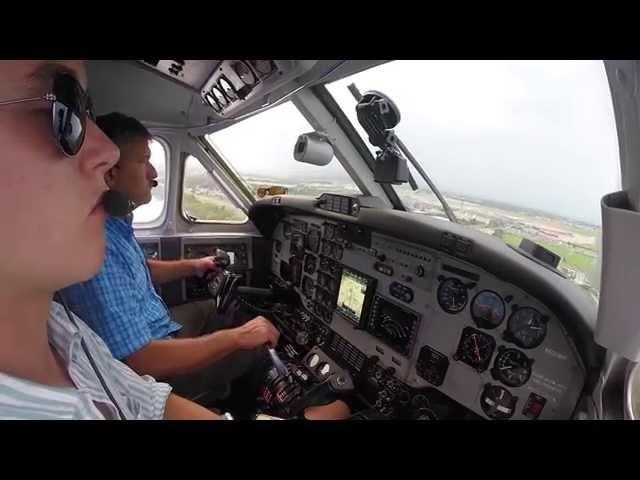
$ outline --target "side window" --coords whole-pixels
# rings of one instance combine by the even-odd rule
[[[231,202],[225,193],[196,157],[188,156],[185,161],[183,183],[182,210],[185,218],[197,222],[243,223],[247,221],[247,216]]]
[[[167,189],[166,188],[167,180],[166,175],[168,154],[166,148],[162,142],[154,138],[150,143],[151,156],[150,161],[156,170],[158,174],[157,180],[158,184],[152,191],[152,197],[150,202],[135,209],[133,213],[133,227],[147,227],[157,223],[164,215],[165,211]]]

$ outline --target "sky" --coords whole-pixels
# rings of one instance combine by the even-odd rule
[[[388,95],[399,108],[402,118],[395,131],[441,190],[540,210],[599,225],[600,221],[600,198],[605,194],[618,189],[620,184],[618,148],[612,103],[603,63],[599,61],[424,61],[409,60],[390,62],[328,85],[330,91],[359,132],[364,134],[355,117],[355,100],[346,86],[354,81],[362,93],[368,90],[378,90]],[[313,130],[295,107],[289,102],[212,135],[212,141],[243,175],[271,175],[296,179],[349,181],[346,173],[335,159],[326,168],[296,162],[293,158],[293,149],[298,135]]]

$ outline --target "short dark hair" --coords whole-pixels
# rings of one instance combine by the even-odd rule
[[[118,112],[114,112],[96,117],[96,124],[113,142],[119,146],[135,138],[143,138],[150,140],[152,136],[145,126],[141,122],[134,118]]]

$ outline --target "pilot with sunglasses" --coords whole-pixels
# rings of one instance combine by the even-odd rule
[[[104,225],[107,215],[103,205],[106,189],[105,176],[118,161],[119,149],[97,127],[92,119],[89,99],[86,93],[87,73],[82,61],[4,61],[0,62],[0,172],[0,218],[5,226],[0,237],[0,344],[0,419],[228,419],[173,393],[170,384],[155,381],[150,375],[139,375],[126,365],[113,357],[105,343],[79,318],[70,311],[60,291],[70,285],[90,279],[100,271],[105,255]]]
[[[215,419],[224,418],[171,392],[171,387],[148,376],[140,376],[114,358],[99,337],[63,305],[53,300],[55,293],[68,285],[91,278],[100,270],[105,250],[104,225],[106,214],[101,202],[107,187],[104,176],[118,160],[119,150],[96,126],[89,116],[90,103],[86,93],[87,75],[83,61],[0,61],[0,172],[0,217],[5,227],[0,240],[0,419]]]

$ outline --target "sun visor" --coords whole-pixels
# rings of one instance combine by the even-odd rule
[[[620,191],[603,196],[601,203],[603,228],[601,290],[600,294],[598,318],[595,335],[595,341],[604,347],[632,361],[640,362],[640,214],[632,209],[626,192]]]

